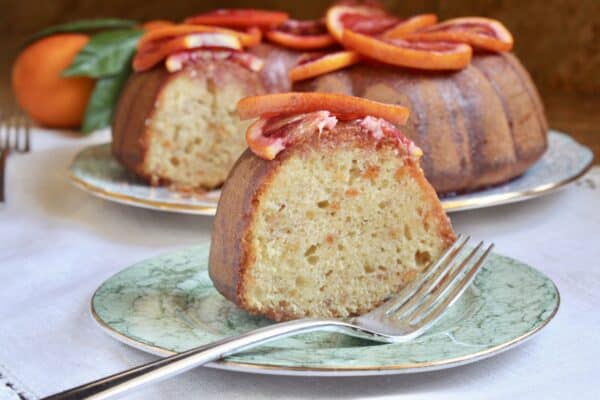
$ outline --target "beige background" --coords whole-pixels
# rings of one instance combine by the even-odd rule
[[[423,12],[434,12],[442,19],[459,16],[474,15],[486,16],[499,19],[510,29],[515,38],[515,51],[532,75],[543,96],[551,126],[574,134],[581,141],[595,147],[596,155],[600,157],[600,53],[600,0],[388,0],[383,2],[389,9],[400,15],[408,15]],[[9,80],[10,66],[17,52],[20,41],[29,34],[50,25],[81,18],[113,16],[140,20],[159,19],[179,20],[191,14],[220,7],[261,7],[285,10],[298,18],[315,18],[321,16],[329,2],[309,0],[291,1],[231,0],[227,1],[149,0],[2,0],[0,16],[0,79],[1,97],[6,101],[10,100]]]

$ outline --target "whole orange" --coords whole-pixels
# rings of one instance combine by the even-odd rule
[[[80,34],[57,34],[39,40],[30,45],[22,51],[14,63],[12,73],[12,85],[18,104],[29,114],[32,119],[42,125],[55,128],[73,128],[81,125],[89,97],[94,87],[95,80],[85,77],[62,77],[61,74],[71,63],[80,49],[88,43],[90,37]]]

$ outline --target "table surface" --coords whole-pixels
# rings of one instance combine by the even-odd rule
[[[65,172],[72,157],[86,145],[108,141],[108,132],[99,132],[83,140],[37,129],[33,136],[33,152],[27,155],[10,157],[8,161],[7,202],[0,210],[0,280],[3,284],[0,306],[0,399],[20,398],[33,399],[149,361],[156,358],[115,341],[100,330],[89,316],[89,301],[96,287],[119,270],[136,262],[163,253],[208,241],[213,218],[163,213],[116,204],[92,197],[70,185]],[[497,252],[519,259],[541,270],[557,284],[562,296],[561,309],[553,321],[536,337],[511,351],[474,364],[441,371],[409,375],[354,378],[314,378],[263,376],[201,368],[144,389],[127,397],[134,399],[159,399],[168,397],[180,399],[205,398],[257,399],[262,398],[394,398],[406,396],[416,399],[461,399],[482,398],[497,399],[564,398],[597,399],[598,363],[600,357],[599,314],[600,296],[600,167],[594,167],[584,178],[557,193],[518,204],[450,214],[455,230],[495,242]]]

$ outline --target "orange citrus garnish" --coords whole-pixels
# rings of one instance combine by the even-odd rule
[[[258,117],[269,117],[283,115],[291,115],[307,113],[318,111],[328,111],[339,118],[347,120],[371,116],[384,119],[395,124],[405,124],[409,115],[408,109],[402,106],[377,102],[358,97],[339,94],[306,92],[291,92],[247,97],[240,100],[237,105],[238,116],[243,120]]]
[[[465,68],[469,65],[473,51],[469,45],[461,43],[408,41],[403,39],[379,39],[351,31],[346,29],[343,34],[342,41],[344,46],[357,52],[362,55],[381,62],[399,66],[430,70],[457,70]]]
[[[437,16],[434,14],[422,14],[420,15],[416,15],[401,21],[396,25],[383,33],[381,36],[385,38],[400,38],[414,32],[433,25],[437,23]]]
[[[288,75],[291,81],[298,81],[315,77],[327,73],[331,72],[350,66],[359,62],[361,58],[359,54],[353,51],[340,51],[332,53],[320,55],[309,54],[300,59],[297,66],[289,70]]]
[[[496,20],[480,17],[465,17],[448,20],[421,30],[408,36],[412,39],[426,41],[444,41],[451,42],[466,43],[478,48],[499,52],[511,50],[513,45],[513,38],[511,34],[503,24]]]
[[[239,40],[242,46],[251,47],[260,43],[261,37],[261,31],[255,28],[244,32],[211,26],[177,24],[179,25],[159,27],[146,32],[139,40],[137,46],[138,50],[146,46],[150,43],[166,39],[170,39],[185,35],[197,33],[221,33],[236,36]]]
[[[244,32],[238,31],[238,37],[241,43],[244,47],[253,47],[261,43],[262,37],[262,33],[260,29],[256,27],[250,27]]]
[[[165,67],[170,72],[176,72],[181,70],[188,65],[200,64],[204,64],[217,61],[229,61],[235,63],[255,72],[260,71],[264,65],[264,61],[260,58],[250,53],[236,50],[195,49],[197,50],[187,50],[170,54],[165,60]]]
[[[259,157],[268,160],[272,160],[282,151],[299,140],[304,135],[317,131],[321,132],[325,130],[333,129],[337,123],[337,119],[328,111],[317,111],[304,114],[289,116],[276,117],[267,119],[261,118],[251,124],[246,131],[246,141],[250,150]],[[301,125],[302,129],[296,129]]]
[[[206,32],[204,33],[195,33],[164,40],[150,42],[139,48],[133,60],[133,69],[138,72],[150,69],[171,54],[185,50],[201,48],[230,49],[238,50],[242,48],[240,42],[237,37],[232,35],[218,32]]]
[[[184,23],[189,24],[198,24],[237,28],[252,27],[257,27],[267,29],[272,28],[286,21],[289,17],[287,13],[276,11],[249,9],[219,9],[214,11],[209,12],[190,17],[185,19]]]
[[[338,41],[341,41],[343,31],[347,29],[368,35],[377,35],[397,25],[400,19],[387,14],[383,9],[377,7],[365,5],[349,5],[341,4],[330,7],[327,11],[325,19],[327,27],[331,35],[335,37]]]
[[[273,29],[266,32],[265,36],[272,42],[288,48],[299,50],[315,50],[330,47],[336,43],[336,40],[330,35],[324,22],[322,21],[299,21],[290,19]]]

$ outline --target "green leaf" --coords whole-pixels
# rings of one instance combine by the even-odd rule
[[[135,29],[130,29],[126,30],[117,30],[102,32],[94,35],[88,43],[80,51],[67,69],[63,71],[62,76],[68,77],[75,76],[85,76],[95,78],[99,78],[117,74],[123,70],[125,64],[129,62],[135,50],[138,41],[143,31]]]
[[[84,134],[110,126],[116,106],[122,87],[132,71],[128,60],[123,69],[116,75],[100,78],[97,82],[88,102],[81,129]]]
[[[56,33],[77,32],[111,29],[118,29],[133,28],[138,24],[137,21],[131,20],[112,18],[106,18],[104,19],[84,19],[52,26],[38,32],[26,39],[24,46],[25,45],[42,38]]]

